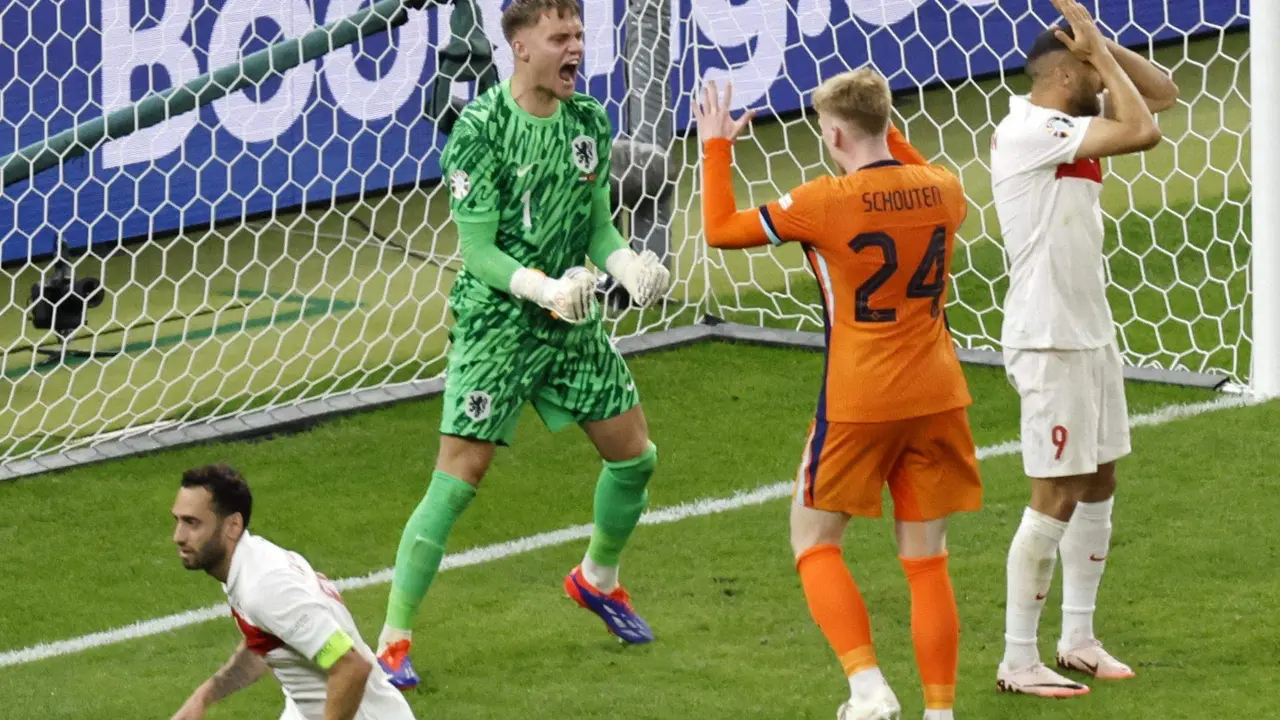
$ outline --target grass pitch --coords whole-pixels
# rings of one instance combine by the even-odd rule
[[[837,663],[809,618],[789,556],[785,499],[638,531],[623,563],[623,578],[660,640],[647,648],[620,648],[598,621],[563,598],[559,582],[586,549],[584,540],[442,574],[426,600],[417,627],[416,659],[425,683],[409,697],[419,717],[453,719],[571,716],[599,718],[830,718],[848,690]],[[1055,702],[994,694],[994,669],[1002,649],[1004,557],[1027,495],[1016,454],[983,461],[987,507],[952,524],[952,567],[964,631],[957,716],[964,718],[1145,718],[1263,717],[1269,714],[1280,624],[1267,609],[1280,602],[1280,557],[1270,533],[1241,533],[1248,520],[1280,514],[1271,476],[1271,429],[1280,419],[1280,406],[1271,404],[1204,415],[1134,430],[1135,455],[1122,462],[1112,557],[1100,597],[1099,632],[1116,654],[1136,666],[1137,680],[1097,686],[1089,697]],[[170,541],[168,510],[183,468],[222,459],[240,466],[256,490],[255,531],[305,555],[332,578],[362,575],[391,565],[402,525],[424,490],[435,455],[440,402],[429,399],[339,420],[301,434],[269,440],[190,448],[0,485],[0,562],[6,581],[0,652],[99,631],[222,601],[215,580],[182,570]],[[789,478],[798,460],[821,376],[821,356],[797,351],[707,344],[632,360],[661,459],[652,487],[654,508],[727,495]],[[5,718],[167,718],[239,641],[230,615],[174,632],[0,670]],[[580,432],[549,435],[530,412],[451,538],[451,552],[590,522],[590,500],[599,462]],[[886,520],[853,522],[845,550],[871,609],[878,653],[911,718],[922,709],[907,627],[908,596]],[[1001,444],[1017,436],[1017,399],[998,369],[966,368],[975,403],[970,415],[979,446]],[[266,679],[211,711],[210,719],[276,717],[283,703],[276,683]],[[1132,383],[1128,394],[1133,414],[1214,397],[1206,392]],[[375,640],[388,588],[379,586],[346,593],[365,639]],[[1059,596],[1054,592],[1046,610],[1041,641],[1047,653],[1057,634]]]

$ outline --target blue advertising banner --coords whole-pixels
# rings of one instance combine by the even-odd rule
[[[435,50],[448,41],[449,7],[414,13],[404,26],[290,71],[283,76],[102,147],[0,192],[0,261],[51,254],[60,238],[71,248],[150,235],[440,176],[437,157],[444,140],[422,116],[425,88],[435,72]],[[735,105],[785,112],[803,107],[822,76],[872,61],[897,89],[1021,67],[1021,48],[1056,16],[1048,0],[674,0],[673,42],[676,125],[688,126],[690,92],[705,79],[735,81]],[[357,11],[369,0],[26,0],[0,4],[0,154],[4,154],[232,62],[246,54]],[[1248,0],[1099,0],[1101,18],[1128,45],[1247,24]],[[617,128],[621,126],[625,88],[623,27],[627,0],[584,0],[587,51],[581,88],[606,102]],[[504,0],[478,0],[502,77],[509,76],[512,62],[498,23]]]
[[[435,51],[449,41],[449,7],[412,13],[408,24],[299,67],[280,77],[102,147],[0,192],[0,260],[9,261],[52,253],[60,237],[70,248],[160,233],[439,176],[438,155],[444,139],[423,116],[426,86],[435,73]],[[0,153],[4,154],[235,61],[241,57],[367,7],[369,0],[30,0],[0,4]],[[621,54],[625,0],[593,0],[586,4],[587,46],[582,88],[607,102],[616,126],[624,93]],[[486,31],[499,47],[495,59],[504,78],[513,63],[500,31],[501,0],[479,0]]]
[[[688,38],[679,72],[679,84],[685,91],[677,97],[676,122],[682,129],[689,124],[690,91],[703,79],[716,81],[721,88],[728,79],[734,80],[734,108],[767,107],[771,113],[784,113],[809,105],[809,95],[823,77],[870,63],[889,79],[894,90],[1023,67],[1025,50],[1041,30],[1062,18],[1047,0],[679,0]],[[1129,46],[1248,25],[1249,0],[1098,0],[1086,3],[1120,43]]]

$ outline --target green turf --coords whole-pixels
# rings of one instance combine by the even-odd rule
[[[417,660],[426,682],[410,699],[421,718],[545,717],[553,713],[592,717],[829,718],[846,689],[837,664],[807,614],[789,558],[784,500],[759,507],[640,530],[624,561],[624,578],[661,638],[653,647],[624,649],[609,639],[597,621],[559,597],[558,581],[583,553],[586,541],[442,575],[419,620]],[[1001,644],[1004,556],[1026,494],[1016,456],[985,461],[986,509],[956,521],[952,537],[953,569],[964,627],[958,712],[965,718],[1073,717],[1178,718],[1263,716],[1278,624],[1260,610],[1280,600],[1274,543],[1261,534],[1248,558],[1239,555],[1238,519],[1280,513],[1274,493],[1268,493],[1268,428],[1280,419],[1275,404],[1135,430],[1135,456],[1123,463],[1114,544],[1099,626],[1114,650],[1137,667],[1141,678],[1068,704],[995,696],[992,677]],[[363,574],[391,564],[402,524],[419,498],[433,463],[439,402],[431,399],[341,419],[301,434],[271,440],[205,446],[128,459],[0,485],[0,566],[6,569],[5,613],[0,613],[0,651],[70,637],[221,601],[216,581],[181,569],[171,543],[168,509],[183,468],[222,459],[243,469],[256,492],[255,530],[304,555],[333,578]],[[821,373],[821,355],[797,351],[707,344],[632,360],[661,459],[652,489],[654,507],[731,494],[788,478],[798,460]],[[239,637],[229,617],[169,634],[0,671],[6,718],[165,718],[228,654]],[[454,551],[586,522],[598,462],[581,433],[548,434],[530,412],[523,420],[515,447],[503,453],[450,543]],[[889,521],[855,523],[845,546],[872,609],[879,655],[912,717],[920,708],[906,622],[906,591],[889,542]],[[970,414],[978,445],[994,445],[1016,436],[1017,399],[998,369],[966,368],[975,403]],[[209,718],[274,717],[282,704],[276,684],[267,680],[210,712]],[[1132,413],[1213,397],[1209,392],[1133,383],[1128,388]],[[346,594],[365,637],[372,642],[381,622],[386,586]],[[1058,622],[1055,596],[1045,616],[1047,645]]]
[[[128,350],[116,359],[41,368],[30,347],[53,339],[18,321],[0,328],[7,385],[0,402],[0,452],[7,458],[28,457],[98,433],[163,420],[198,418],[389,381],[425,377],[439,371],[449,322],[444,298],[459,262],[445,194],[435,185],[209,232],[194,229],[180,238],[127,248],[106,259],[85,258],[77,272],[103,277],[113,294],[89,315],[99,348]],[[1104,204],[1120,221],[1107,224],[1113,304],[1130,361],[1196,370],[1224,369],[1238,378],[1248,369],[1245,292],[1248,244],[1247,35],[1242,32],[1160,49],[1156,58],[1174,69],[1186,103],[1160,117],[1168,142],[1143,157],[1112,162]],[[613,317],[617,333],[658,330],[694,322],[708,311],[747,323],[816,330],[820,322],[815,285],[796,248],[723,254],[700,244],[695,142],[679,140],[674,149],[679,170],[672,230],[674,284],[667,307]],[[959,171],[973,204],[954,263],[954,295],[947,315],[958,338],[965,345],[991,347],[998,336],[1006,282],[985,163],[992,119],[1004,114],[1008,95],[998,79],[909,94],[897,103],[908,136],[922,151]],[[823,170],[811,118],[759,123],[738,151],[740,204],[765,202]],[[21,299],[39,276],[37,268],[0,276],[0,288]],[[1007,85],[1023,91],[1026,78],[1014,74]]]

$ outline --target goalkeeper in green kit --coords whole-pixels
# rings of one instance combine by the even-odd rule
[[[515,59],[514,75],[476,98],[457,120],[440,159],[464,262],[449,299],[456,321],[451,331],[438,458],[428,491],[403,530],[377,657],[395,685],[404,690],[419,682],[408,654],[416,613],[440,565],[452,526],[471,502],[499,444],[509,444],[524,403],[532,403],[549,430],[579,424],[604,459],[594,496],[594,530],[584,560],[565,577],[565,591],[581,606],[598,614],[612,633],[628,643],[650,643],[654,634],[631,608],[628,595],[618,582],[619,557],[647,504],[647,486],[657,461],[631,373],[604,330],[595,296],[596,276],[584,266],[588,257],[620,282],[638,305],[646,306],[664,296],[671,274],[651,252],[637,255],[612,225],[609,164],[612,131],[601,103],[574,89],[583,54],[581,11],[575,0],[514,0],[502,15],[502,27]]]

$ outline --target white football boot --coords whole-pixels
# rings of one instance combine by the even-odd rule
[[[1026,694],[1054,698],[1068,698],[1086,694],[1091,690],[1086,686],[1071,680],[1053,671],[1042,663],[1037,663],[1027,668],[1015,671],[1009,669],[1001,662],[997,675],[997,689],[1001,692]]]
[[[901,705],[892,691],[887,685],[881,685],[876,691],[870,694],[852,698],[839,708],[837,715],[837,720],[901,720]]]
[[[1060,668],[1085,673],[1102,680],[1115,680],[1132,678],[1136,675],[1131,668],[1118,660],[1104,649],[1098,640],[1094,639],[1079,648],[1064,653],[1060,651],[1057,654],[1057,663]]]

